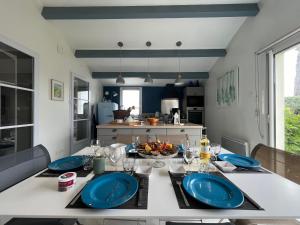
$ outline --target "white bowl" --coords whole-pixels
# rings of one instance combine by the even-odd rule
[[[225,161],[215,161],[215,165],[221,170],[225,172],[231,172],[237,168],[237,167],[230,163]]]

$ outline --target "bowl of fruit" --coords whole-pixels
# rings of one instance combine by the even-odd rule
[[[148,158],[156,159],[171,158],[177,156],[178,153],[177,146],[174,145],[170,143],[163,143],[159,141],[155,141],[157,142],[149,142],[142,144],[139,145],[138,149],[138,153],[141,157]]]

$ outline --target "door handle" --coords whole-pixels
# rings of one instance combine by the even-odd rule
[[[150,132],[151,130],[152,129],[147,129],[146,132]]]

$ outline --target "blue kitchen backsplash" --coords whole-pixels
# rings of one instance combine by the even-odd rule
[[[161,100],[165,90],[166,90],[166,87],[142,87],[142,109],[143,113],[155,113],[156,111],[160,112],[161,108]],[[116,103],[120,105],[120,87],[114,86],[104,86],[103,89],[103,97],[106,90],[110,93],[116,92],[119,95],[115,97],[111,97],[111,100]],[[180,108],[182,108],[182,104],[183,94],[184,87],[175,87],[176,92],[177,91],[180,102]]]

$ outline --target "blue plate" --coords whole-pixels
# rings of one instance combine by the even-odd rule
[[[243,194],[237,187],[227,180],[223,178],[213,175],[201,173],[193,173],[193,174],[186,176],[183,181],[183,186],[187,193],[197,200],[201,202],[216,208],[222,208],[227,209],[234,208],[238,207],[243,204],[244,200]]]
[[[220,159],[220,160],[229,162],[234,165],[239,167],[252,168],[258,167],[260,166],[260,162],[256,160],[249,157],[244,156],[237,154],[222,154],[217,157]]]
[[[70,157],[65,157],[54,161],[49,164],[48,165],[48,169],[55,171],[68,171],[76,169],[83,166],[84,164],[84,156],[68,156]]]
[[[113,208],[121,205],[125,203],[133,197],[136,193],[138,189],[138,181],[134,177],[124,173],[120,173],[116,172],[101,176],[93,180],[86,185],[83,190],[81,194],[81,198],[84,204],[90,207],[100,209]]]

